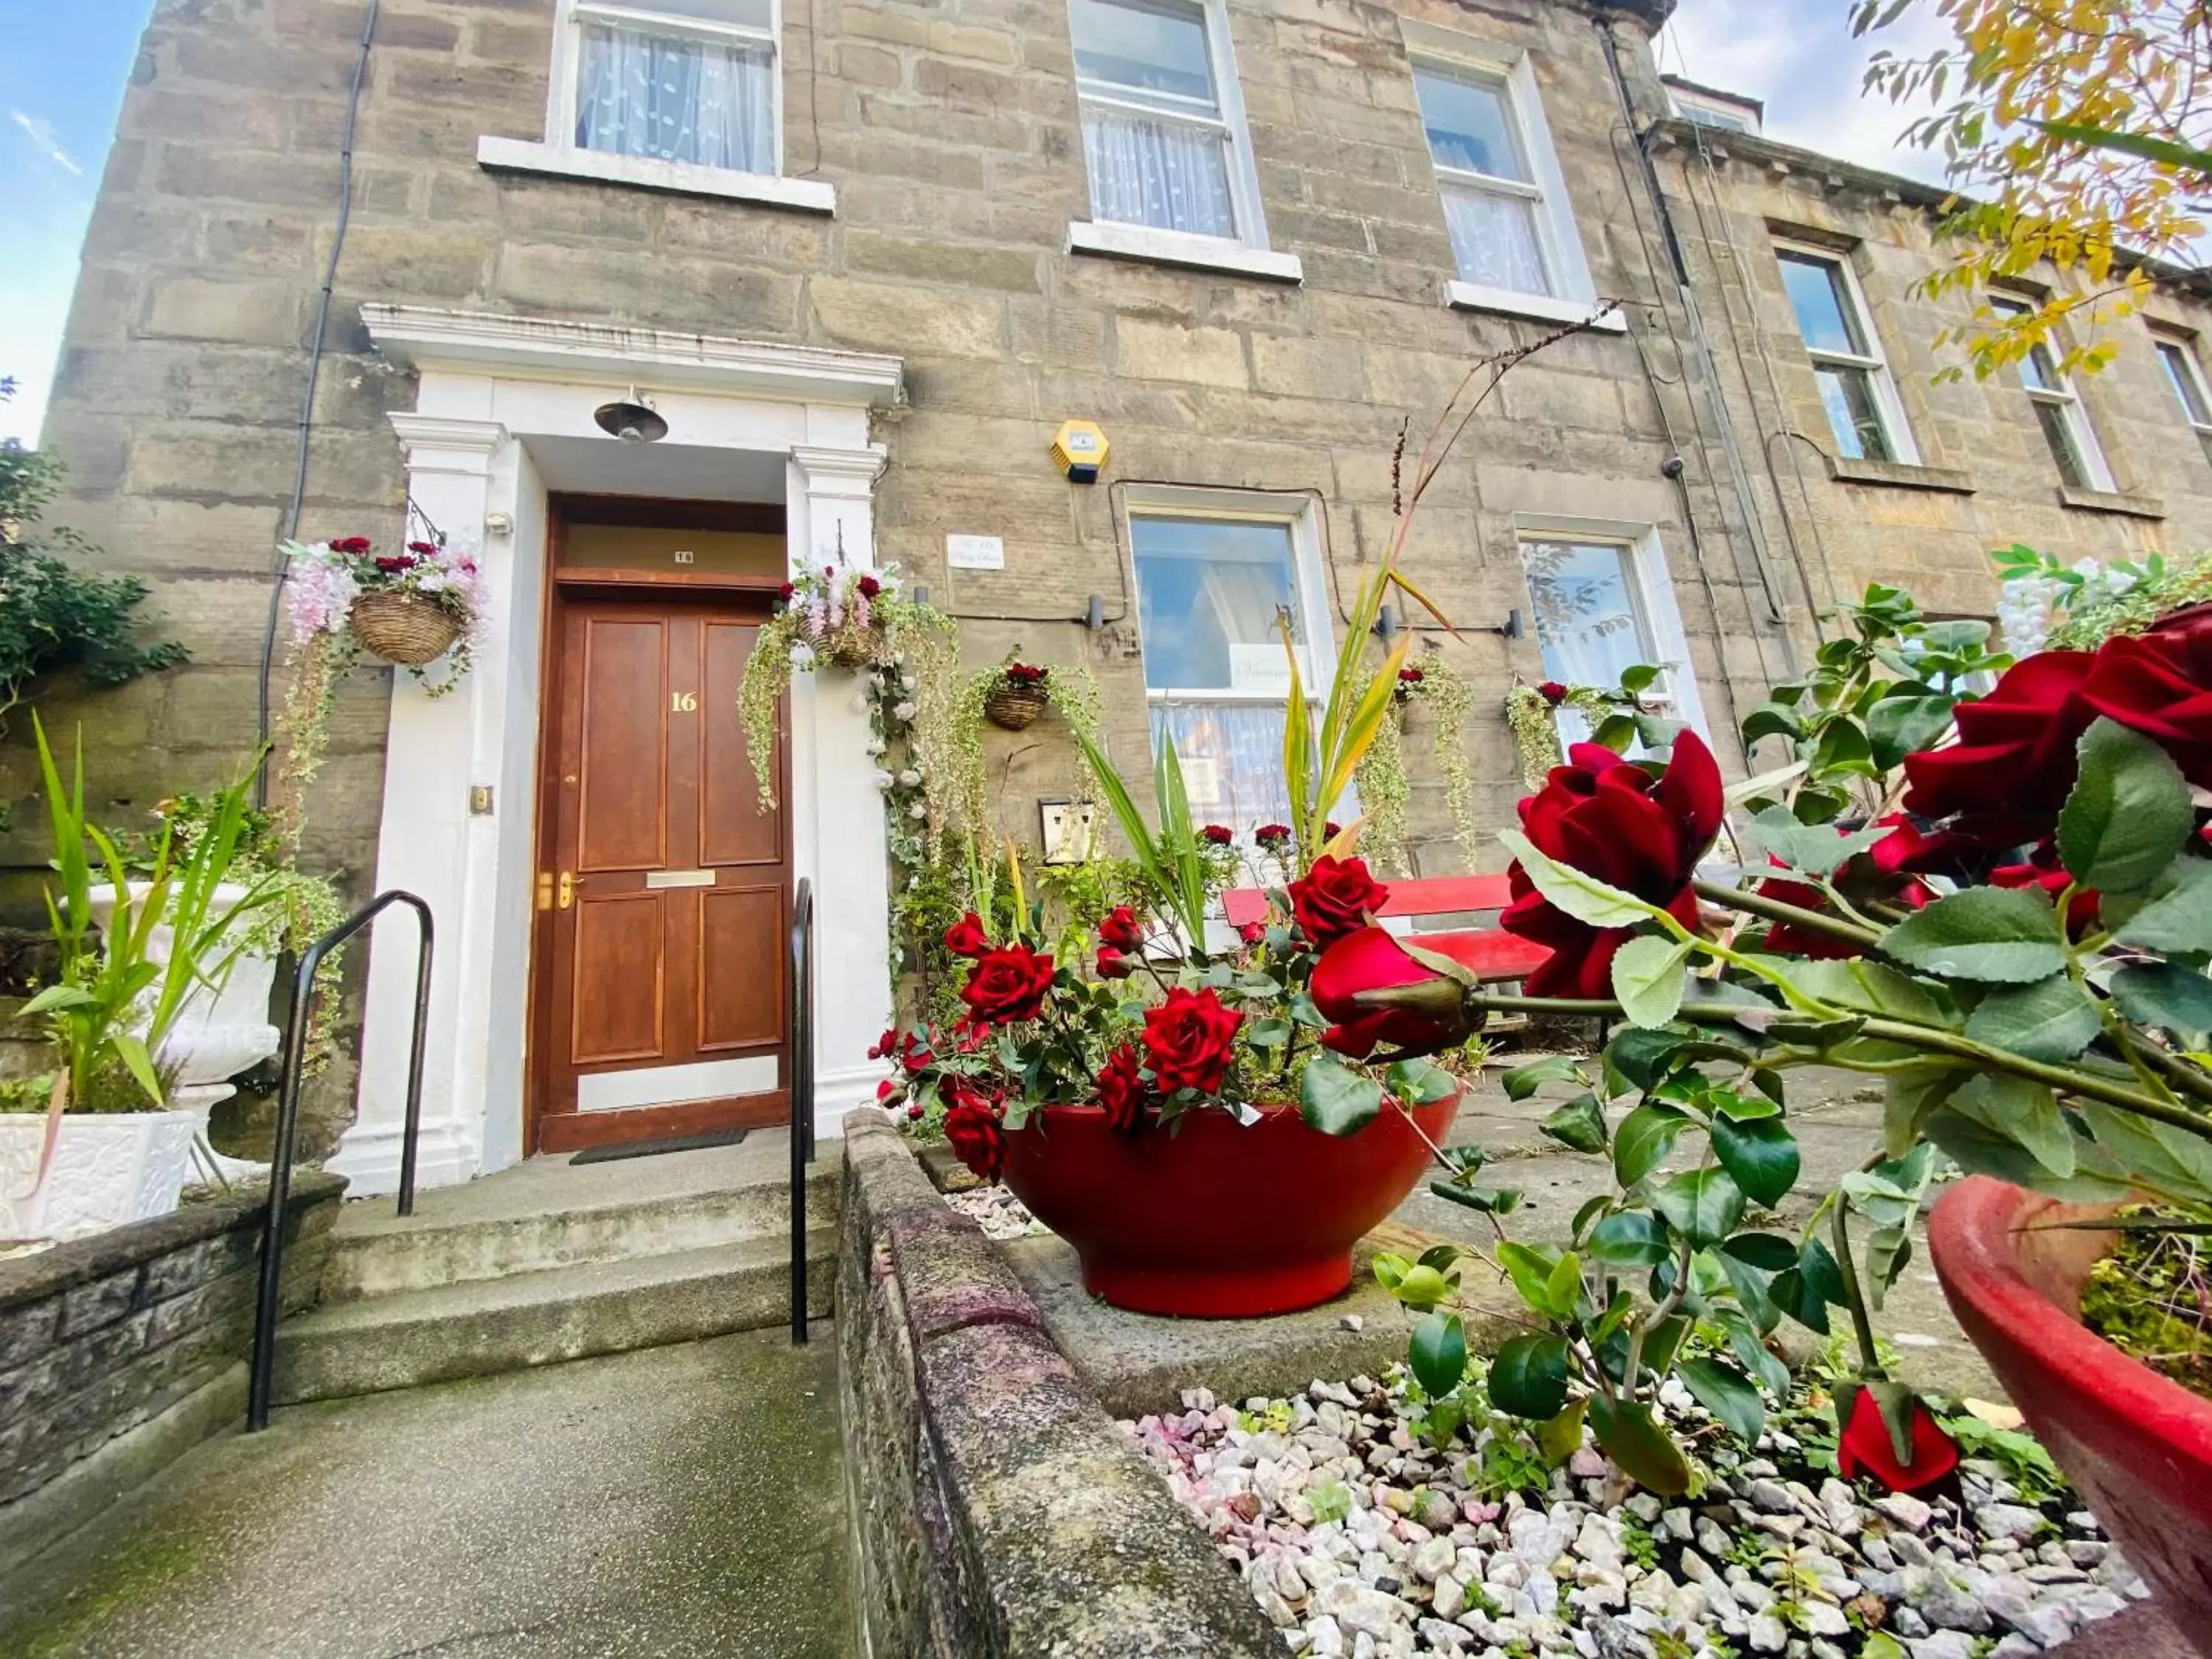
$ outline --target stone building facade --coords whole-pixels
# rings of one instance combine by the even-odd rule
[[[426,1179],[459,1179],[532,1146],[532,943],[551,738],[538,719],[555,641],[548,526],[565,497],[709,500],[779,508],[792,555],[896,564],[961,623],[969,658],[1085,665],[1100,684],[1111,750],[1141,770],[1153,720],[1183,734],[1203,814],[1249,822],[1274,788],[1249,706],[1267,687],[1253,621],[1288,602],[1317,644],[1392,535],[1401,434],[1416,447],[1484,358],[1565,333],[1505,376],[1463,431],[1414,519],[1403,567],[1462,629],[1445,649],[1476,693],[1469,737],[1483,817],[1505,823],[1522,786],[1499,702],[1511,684],[1641,657],[1667,661],[1676,707],[1725,740],[1736,708],[1797,672],[1826,608],[1872,578],[1905,581],[1946,614],[1992,611],[1987,550],[2019,538],[2081,553],[2202,544],[2212,474],[2164,372],[2194,372],[2199,301],[2162,294],[2159,317],[2185,359],[2138,350],[2073,398],[2102,458],[2062,492],[2035,403],[2021,386],[1930,384],[1938,314],[1911,293],[1932,258],[1930,192],[1672,115],[1650,46],[1671,0],[383,0],[364,52],[362,7],[340,0],[161,0],[145,36],[92,224],[47,432],[75,469],[70,517],[120,565],[146,572],[193,665],[83,705],[94,777],[119,805],[204,784],[254,744],[276,544],[297,490],[301,535],[402,536],[407,503],[484,550],[495,613],[471,681],[442,702],[366,672],[346,684],[310,810],[309,855],[361,893],[396,882],[431,896],[446,931],[427,1113]],[[793,694],[789,872],[814,878],[826,972],[843,988],[883,980],[882,842],[860,725],[838,691]],[[338,1164],[370,1187],[390,1181],[408,963],[402,946],[371,969],[361,1116]],[[1844,459],[1776,239],[1856,310],[1827,379],[1895,429]],[[992,745],[993,808],[1006,833],[1033,839],[1039,801],[1074,789],[1067,746],[1030,735]],[[872,991],[825,1013],[823,1121],[872,1086],[862,1051],[885,1012]],[[1414,779],[1411,861],[1424,874],[1460,867],[1437,781]],[[629,449],[592,428],[592,408],[635,385],[670,422],[662,444]],[[1063,479],[1047,449],[1067,418],[1097,421],[1112,447],[1097,483]],[[1547,640],[1540,611],[1565,582],[1604,624]],[[997,538],[989,557],[950,559],[947,538]]]

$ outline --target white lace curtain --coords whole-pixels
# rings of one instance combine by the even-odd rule
[[[575,137],[578,147],[712,167],[759,173],[775,172],[772,48],[593,25],[584,30]]]
[[[1529,203],[1518,198],[1448,186],[1442,191],[1448,227],[1462,280],[1515,293],[1545,295],[1551,292]]]
[[[1093,216],[1097,219],[1222,237],[1237,234],[1222,137],[1211,130],[1088,106],[1083,114]]]

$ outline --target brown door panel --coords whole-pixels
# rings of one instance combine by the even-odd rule
[[[738,690],[766,607],[752,597],[659,588],[560,595],[548,635],[543,870],[555,876],[555,908],[542,913],[540,966],[534,980],[532,1146],[545,1152],[714,1128],[781,1122],[787,1117],[784,938],[790,900],[786,814],[759,811],[738,709]],[[713,1078],[712,1085],[775,1085],[743,1096],[579,1111],[580,1077],[756,1057],[775,1066],[758,1078]],[[781,733],[774,763],[780,802],[788,787]],[[612,1098],[656,1086],[650,1077],[612,1085]]]

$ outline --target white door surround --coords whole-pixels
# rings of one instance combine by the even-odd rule
[[[901,397],[902,363],[895,357],[554,320],[371,303],[362,318],[380,354],[420,375],[416,410],[390,416],[405,452],[410,496],[450,538],[478,548],[489,603],[471,674],[435,701],[404,676],[393,680],[375,886],[420,893],[438,928],[416,1173],[423,1186],[455,1183],[522,1157],[543,627],[548,595],[547,492],[587,441],[596,475],[620,477],[623,455],[651,456],[651,495],[755,500],[764,462],[780,461],[790,556],[873,568],[872,492],[885,453],[868,438],[870,411]],[[883,1069],[865,1054],[890,1016],[888,871],[881,806],[865,749],[869,727],[848,686],[798,677],[790,696],[793,873],[815,885],[817,1126],[834,1136],[847,1107],[871,1098]],[[413,927],[405,915],[384,923],[371,947],[357,1112],[329,1167],[350,1177],[356,1195],[396,1189],[412,1011]],[[669,436],[648,450],[623,450],[593,423],[593,410],[635,384],[670,423]],[[489,786],[493,811],[471,813],[471,789]]]

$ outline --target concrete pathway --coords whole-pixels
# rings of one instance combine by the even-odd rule
[[[16,1659],[848,1659],[855,1650],[836,1414],[835,1340],[825,1324],[803,1350],[780,1331],[756,1332],[479,1380],[289,1408],[260,1436],[232,1435],[195,1449],[140,1492],[0,1583],[0,1653]]]

